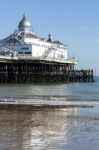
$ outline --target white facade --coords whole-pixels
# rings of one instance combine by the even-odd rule
[[[47,59],[62,60],[66,60],[68,59],[67,54],[67,48],[68,46],[58,41],[53,41],[51,36],[50,33],[47,40],[38,36],[33,32],[32,33],[32,28],[31,24],[25,16],[25,14],[22,19],[19,23],[18,28],[18,30],[9,36],[4,39],[0,41],[0,49],[1,51],[2,47],[6,47],[7,48],[12,50],[10,51],[16,51],[18,54],[19,55],[31,56],[37,58],[39,57],[40,58],[44,59],[49,58]]]

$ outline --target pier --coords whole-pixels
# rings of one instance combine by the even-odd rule
[[[53,83],[57,82],[61,83],[70,82],[94,82],[94,74],[93,69],[83,70],[78,70],[74,69],[74,63],[70,62],[68,63],[64,62],[52,61],[40,59],[34,59],[18,58],[8,57],[4,58],[2,57],[4,56],[0,57],[0,83]]]
[[[48,33],[48,38],[46,39],[42,37],[41,37],[34,32],[32,30],[32,26],[30,22],[26,16],[24,14],[18,25],[17,30],[13,33],[1,40],[0,41],[0,83],[45,83],[50,82],[48,83],[75,82],[93,82],[94,80],[94,74],[93,69],[83,70],[77,70],[73,67],[78,63],[77,60],[73,57],[69,58],[68,55],[68,45],[58,40],[53,39],[52,35]]]

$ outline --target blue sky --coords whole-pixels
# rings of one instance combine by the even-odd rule
[[[53,36],[53,39],[56,39],[68,44],[68,55],[77,57],[78,61],[79,61],[77,67],[78,68],[83,69],[81,68],[87,69],[92,68],[96,69],[97,75],[99,75],[99,66],[98,68],[99,60],[99,0],[7,0],[0,0],[0,38],[3,38],[13,32],[17,27],[18,23],[22,17],[23,13],[24,15],[24,12],[31,22],[33,27],[33,30],[39,34],[41,36],[47,38],[47,36],[50,31]]]

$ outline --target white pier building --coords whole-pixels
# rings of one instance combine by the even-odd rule
[[[74,58],[72,59],[68,59],[67,50],[68,52],[68,46],[64,44],[59,41],[55,40],[55,41],[53,40],[51,34],[48,35],[48,39],[45,39],[40,37],[35,33],[32,30],[32,26],[30,22],[24,14],[23,17],[21,21],[19,22],[18,29],[12,34],[4,39],[0,41],[0,58],[5,57],[10,58],[11,56],[11,59],[13,54],[13,60],[15,56],[18,60],[18,58],[37,59],[47,60],[51,61],[51,60],[60,62],[76,64],[77,62]]]

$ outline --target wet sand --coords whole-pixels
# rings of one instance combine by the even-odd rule
[[[99,148],[99,108],[97,107],[75,107],[61,108],[55,109],[57,108],[47,107],[30,107],[17,106],[12,107],[12,105],[9,107],[4,105],[0,111],[0,149],[3,150],[67,150],[90,150],[90,149],[94,150],[98,150]]]

